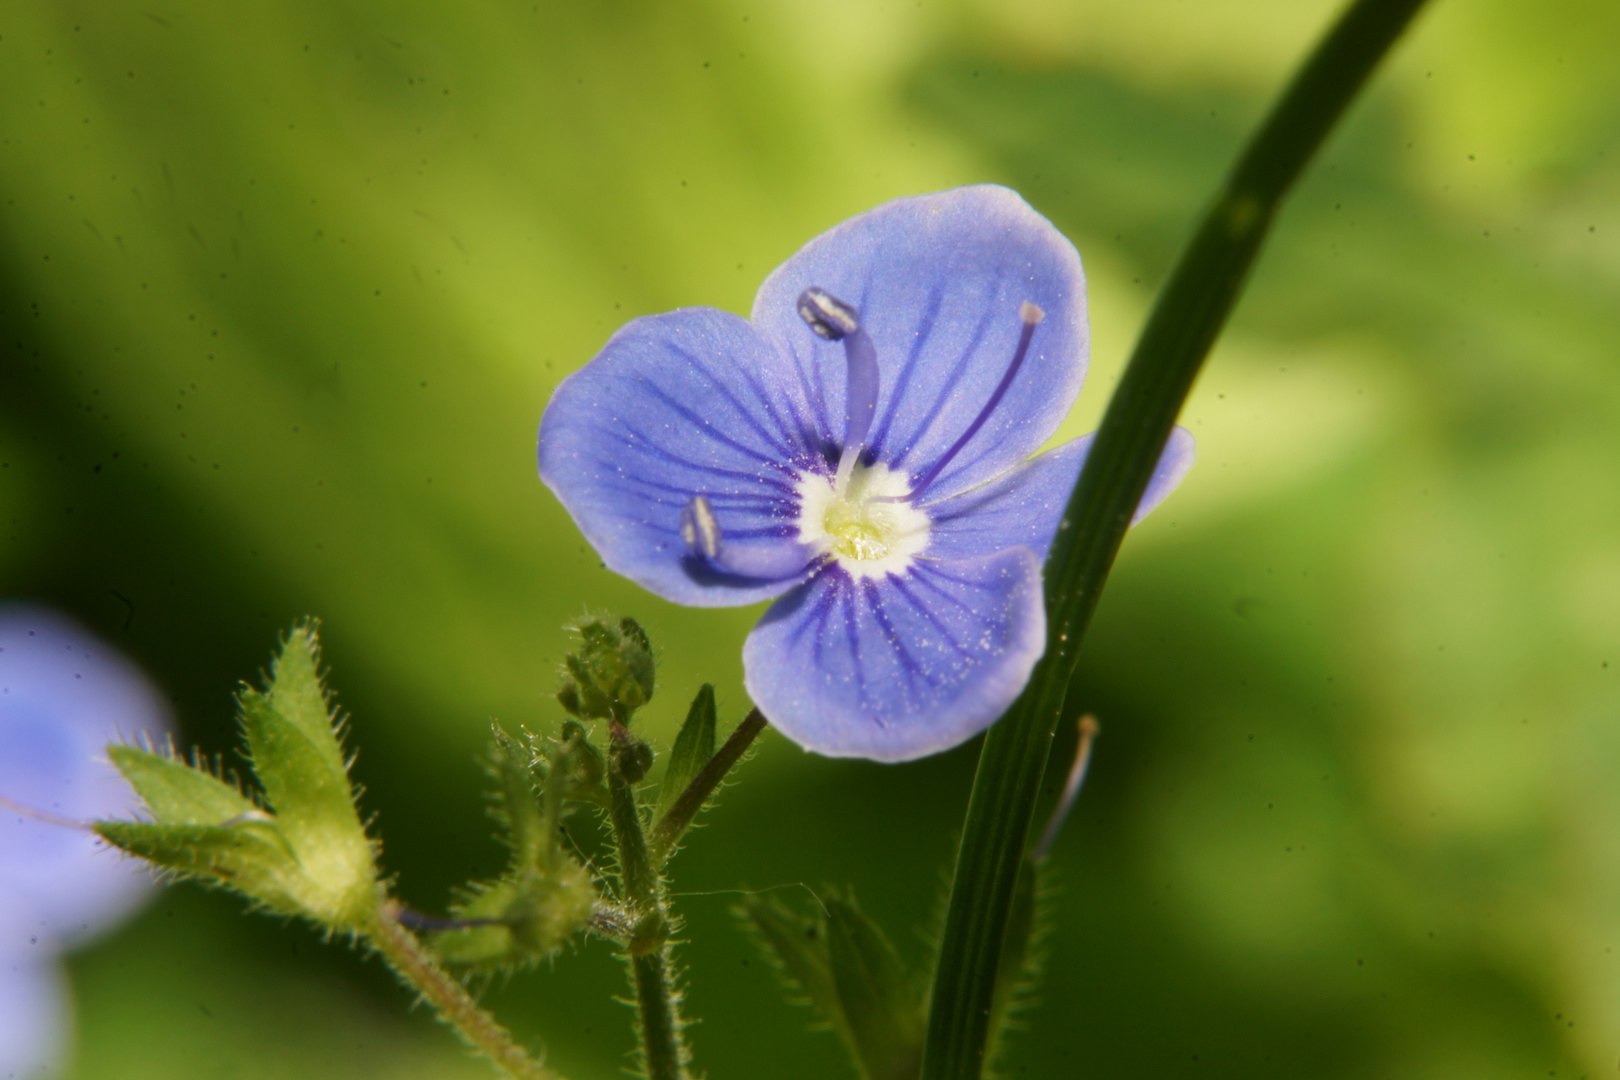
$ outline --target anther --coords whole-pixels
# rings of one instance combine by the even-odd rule
[[[711,559],[718,557],[720,550],[720,529],[711,505],[706,497],[698,495],[682,510],[680,518],[680,530],[683,541],[692,553]]]
[[[861,330],[856,310],[817,287],[813,286],[801,293],[797,303],[797,310],[801,317],[819,337],[832,341],[838,341]]]
[[[681,537],[691,554],[704,560],[715,570],[737,577],[763,581],[785,580],[801,574],[822,552],[803,543],[786,539],[770,543],[724,544],[721,528],[709,500],[704,495],[696,495],[682,511],[679,523]]]

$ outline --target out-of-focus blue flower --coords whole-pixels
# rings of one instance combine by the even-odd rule
[[[540,425],[539,471],[609,567],[679,604],[725,607],[778,597],[744,645],[747,690],[773,725],[807,748],[828,755],[902,761],[952,747],[994,722],[1022,689],[1046,642],[1040,568],[1091,440],[1088,436],[1031,459],[1068,412],[1081,386],[1089,353],[1083,271],[1075,247],[1014,192],[987,184],[891,202],[843,223],[809,243],[764,281],[749,319],[698,307],[634,320],[616,333],[597,357],[558,386]],[[1192,462],[1192,437],[1178,428],[1166,450],[1137,518],[1168,494]]]
[[[0,805],[0,1077],[48,1076],[60,1061],[69,1024],[58,953],[110,927],[140,903],[150,891],[150,876],[140,864],[122,857],[74,822],[131,815],[139,800],[104,756],[107,743],[142,738],[162,744],[169,727],[161,700],[137,669],[60,616],[34,608],[0,604],[0,795],[13,805]]]

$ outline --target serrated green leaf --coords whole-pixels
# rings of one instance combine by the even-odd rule
[[[852,900],[833,895],[826,898],[828,955],[833,982],[849,1027],[851,1045],[868,1080],[914,1080],[919,1075],[925,1019],[902,962],[879,926],[860,911]]]
[[[311,897],[309,883],[290,848],[271,821],[248,820],[229,825],[177,824],[112,821],[96,822],[95,831],[118,848],[177,874],[207,880],[242,893],[263,906],[285,914],[309,915]]]
[[[254,768],[281,829],[316,891],[324,895],[311,914],[320,919],[342,923],[362,916],[375,881],[374,855],[358,815],[330,707],[318,670],[318,647],[313,625],[303,624],[291,631],[273,665],[267,692],[246,689],[239,695],[240,713]]]
[[[335,782],[347,790],[347,769],[344,755],[335,730],[335,719],[319,670],[319,645],[314,623],[303,623],[292,629],[272,665],[270,683],[267,693],[270,705],[295,729],[302,732],[319,754],[323,765]]]
[[[331,929],[355,929],[373,918],[378,896],[374,852],[360,822],[332,718],[318,672],[318,652],[312,623],[295,627],[272,664],[270,686],[263,692],[247,688],[239,696],[240,716],[255,771],[269,804],[264,809],[207,770],[127,745],[111,747],[108,754],[148,805],[153,822],[101,822],[95,827],[110,842],[165,869],[229,887],[268,908],[309,918]]]
[[[143,800],[156,822],[166,824],[193,824],[216,825],[255,811],[255,806],[234,787],[201,770],[170,757],[127,745],[116,744],[107,748],[110,759]]]
[[[714,755],[716,743],[716,727],[717,721],[714,689],[711,684],[703,684],[691,704],[688,714],[671,751],[659,792],[659,798],[654,819],[662,818],[669,808]]]
[[[335,730],[332,713],[317,669],[318,647],[312,626],[300,625],[289,634],[272,666],[269,687],[263,693],[248,688],[240,696],[242,718],[257,777],[296,846],[302,831],[341,828],[353,833],[361,830],[343,755]]]
[[[347,775],[334,776],[325,766],[322,748],[274,708],[267,697],[251,690],[241,693],[241,720],[251,751],[254,768],[287,838],[306,867],[316,876],[327,877],[341,868],[351,871],[359,861],[369,862],[369,850],[351,798]]]
[[[846,1046],[853,1046],[853,1039],[831,971],[825,920],[819,916],[808,918],[795,914],[777,899],[760,896],[748,896],[735,908],[768,958],[776,966],[791,990],[803,995],[804,999],[837,1034]]]

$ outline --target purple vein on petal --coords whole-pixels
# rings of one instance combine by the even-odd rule
[[[928,560],[930,572],[935,576],[954,583],[966,586],[977,591],[985,591],[985,587],[982,581],[972,578],[962,578],[954,576],[940,568],[946,563],[942,560]],[[919,566],[923,565],[923,560],[919,560]]]
[[[811,578],[799,587],[811,591],[812,595],[807,593],[806,602],[814,605],[804,619],[799,622],[792,632],[788,644],[797,647],[805,633],[809,631],[813,624],[818,625],[824,622],[828,610],[834,601],[837,584],[837,580],[829,576],[825,582],[820,581],[825,576],[835,574],[835,570],[829,568],[813,572]],[[820,632],[815,635],[816,643],[813,648],[818,665],[821,659]]]
[[[937,685],[906,648],[903,637],[895,629],[885,609],[880,587],[875,581],[868,579],[863,582],[863,590],[874,617],[887,636],[906,672],[908,689],[912,687],[919,677],[929,688]]]
[[[645,433],[627,425],[624,430],[628,441],[639,445],[645,452],[670,464],[714,475],[773,486],[787,494],[795,491],[791,480],[765,474],[751,473],[693,461],[652,441]],[[792,475],[792,470],[790,466],[762,459],[762,463],[777,471]],[[622,462],[599,461],[596,463],[615,472],[622,467]]]
[[[914,336],[906,363],[900,370],[889,395],[888,407],[869,442],[870,446],[881,454],[891,427],[898,413],[900,403],[904,399],[913,376],[917,370],[920,355],[933,334],[944,297],[943,288],[936,284],[932,289],[922,323],[922,331]]]
[[[783,424],[784,431],[798,442],[797,456],[802,460],[819,459],[819,438],[815,433],[813,424],[800,415],[798,407],[791,394],[783,395],[782,406],[791,418],[791,424]],[[783,423],[777,415],[770,396],[758,380],[754,371],[744,366],[740,366],[737,370],[776,422]]]
[[[935,611],[911,592],[906,578],[896,575],[890,579],[897,590],[934,628],[952,649],[965,657],[972,657],[972,652],[956,640],[954,636],[940,619]],[[919,579],[919,583],[938,592],[938,587]]]
[[[735,481],[760,484],[776,488],[782,492],[785,498],[793,496],[793,487],[775,479],[710,465],[691,462],[641,438],[642,448],[649,456],[660,459],[673,466]],[[591,464],[609,473],[621,473],[624,466],[621,461],[591,458]]]
[[[758,448],[747,446],[738,441],[720,433],[713,424],[676,400],[655,384],[650,382],[637,382],[642,391],[653,396],[690,423],[695,430],[707,438],[783,471],[791,471],[791,467],[785,463],[774,461],[768,453],[762,453]]]
[[[769,494],[707,490],[704,494],[713,504],[734,509],[749,509],[762,513],[781,511],[777,516],[785,519],[794,517],[796,513],[790,499]],[[672,484],[628,474],[618,477],[618,484],[642,490],[674,495],[678,498],[675,503],[649,495],[659,504],[685,506],[694,493],[689,485]]]
[[[949,602],[965,613],[974,621],[983,622],[983,614],[962,598],[943,588],[923,573],[914,576],[917,583],[945,601]],[[982,581],[971,579],[961,579],[939,572],[936,564],[928,567],[928,573],[948,581],[963,585],[978,592],[987,591]],[[921,569],[925,564],[920,560],[917,567]]]
[[[844,628],[849,638],[851,660],[862,706],[870,707],[870,698],[864,670],[862,665],[855,592],[853,587],[845,588],[844,621]],[[873,717],[880,727],[885,726],[880,715]]]
[[[760,403],[779,430],[776,434],[768,430],[756,420],[753,414],[737,397],[729,386],[701,364],[696,357],[676,346],[671,346],[672,351],[690,364],[693,370],[703,378],[716,392],[728,402],[747,425],[754,430],[774,453],[784,458],[792,458],[791,448],[780,436],[790,430],[780,419],[770,401],[759,395]]]
[[[832,438],[834,430],[830,416],[819,356],[821,341],[818,337],[808,341],[785,344],[793,358],[794,365],[807,398],[814,413],[818,433],[824,438]]]
[[[983,339],[996,315],[994,311],[987,309],[981,316],[970,340],[947,380],[942,383],[942,388],[933,405],[917,427],[906,440],[906,444],[891,459],[893,466],[902,463],[925,437],[952,396],[959,392],[957,384],[976,354]],[[999,293],[999,282],[994,292]]]

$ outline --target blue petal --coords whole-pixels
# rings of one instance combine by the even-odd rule
[[[168,725],[161,698],[136,669],[66,619],[40,609],[0,604],[0,762],[0,793],[24,806],[76,821],[129,816],[137,810],[140,800],[104,756],[108,743],[135,738],[163,744]],[[89,832],[3,810],[0,814],[0,893],[13,907],[0,918],[0,953],[35,942],[72,943],[105,929],[151,893],[151,877],[141,864],[122,857]]]
[[[38,948],[0,953],[0,1077],[33,1078],[55,1076],[64,1056],[68,997],[61,968],[54,956]]]
[[[991,482],[954,497],[925,505],[933,521],[927,556],[951,559],[978,557],[1016,544],[1030,548],[1044,562],[1075,481],[1095,438],[1095,433],[1073,440],[1035,458]],[[1132,522],[1138,522],[1167,497],[1190,468],[1194,459],[1194,439],[1190,432],[1178,426],[1172,432]]]
[[[973,736],[997,719],[1022,689],[1045,646],[1045,620],[1038,559],[1026,548],[1013,548],[983,558],[964,560],[918,560],[905,574],[862,580],[832,566],[778,601],[752,631],[744,647],[745,682],[750,696],[773,725],[804,748],[826,755],[901,761],[943,751]]]
[[[680,535],[680,514],[697,494],[708,498],[728,544],[769,546],[797,541],[795,477],[807,468],[827,472],[822,437],[811,420],[812,410],[789,360],[744,319],[715,309],[695,308],[634,320],[616,333],[596,358],[557,387],[542,419],[539,440],[540,473],[608,567],[671,601],[694,606],[737,606],[780,595],[800,579],[765,582],[716,575],[689,557]]]
[[[1011,362],[1021,330],[1020,305],[1027,300],[1045,311],[1021,373],[994,414],[929,488],[943,497],[960,492],[1012,468],[1040,447],[1067,413],[1081,386],[1089,353],[1083,271],[1074,245],[1010,189],[984,185],[893,201],[843,223],[813,240],[767,278],[755,299],[752,321],[791,356],[797,380],[822,432],[843,432],[845,363],[842,347],[813,335],[796,312],[797,297],[815,285],[855,307],[878,352],[881,386],[878,408],[868,445],[887,464],[920,478],[970,425]]]

